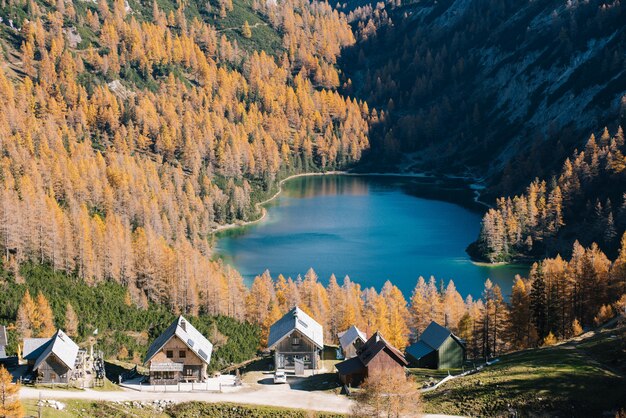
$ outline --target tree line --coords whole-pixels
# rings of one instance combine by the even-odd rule
[[[527,188],[525,193],[512,197],[500,197],[495,208],[490,210],[484,215],[480,235],[476,244],[471,247],[473,255],[492,262],[505,261],[523,257],[539,258],[559,254],[570,254],[574,239],[586,245],[595,242],[611,255],[616,254],[620,244],[619,240],[626,227],[626,179],[625,175],[626,163],[624,155],[626,150],[623,130],[620,126],[612,136],[606,127],[598,140],[592,133],[583,150],[574,152],[571,157],[566,159],[560,171],[548,181],[536,179]]]
[[[297,305],[319,322],[324,328],[326,342],[337,343],[337,333],[355,324],[370,335],[379,330],[391,344],[401,349],[417,339],[432,320],[447,327],[466,342],[469,356],[475,358],[492,357],[507,351],[553,344],[560,340],[581,334],[583,329],[599,325],[626,309],[626,237],[625,233],[619,257],[611,262],[594,243],[588,249],[575,242],[572,258],[566,261],[560,257],[546,259],[533,265],[528,278],[516,277],[507,303],[500,287],[487,279],[482,293],[477,299],[469,295],[464,299],[457,290],[452,279],[446,285],[432,277],[426,280],[420,276],[408,302],[399,289],[388,280],[379,291],[373,288],[363,288],[346,276],[340,285],[333,275],[326,286],[322,284],[313,269],[295,279],[278,276],[274,281],[268,272],[256,277],[246,297],[246,319],[262,327],[261,345],[266,341],[270,326],[292,307]]]

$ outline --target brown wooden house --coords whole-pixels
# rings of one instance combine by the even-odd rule
[[[298,307],[294,307],[281,318],[271,326],[268,339],[268,348],[275,351],[275,369],[297,369],[296,365],[305,369],[317,369],[320,365],[320,355],[324,345],[323,340],[323,327]]]
[[[207,377],[207,367],[210,362],[213,346],[204,336],[183,317],[179,316],[151,345],[148,349],[144,363],[149,367],[150,383],[155,384],[176,384],[180,382],[198,382],[205,381]]]
[[[40,383],[69,383],[73,369],[74,370],[79,348],[75,342],[60,329],[50,338],[30,338],[24,339],[23,357],[36,375],[36,381]]]
[[[379,332],[376,332],[361,348],[357,350],[357,355],[336,365],[340,379],[344,384],[352,386],[358,386],[372,373],[378,372],[393,373],[400,373],[404,374],[404,369],[408,363],[400,351],[388,343]]]

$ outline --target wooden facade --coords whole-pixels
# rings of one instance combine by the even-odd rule
[[[346,385],[353,386],[359,386],[368,376],[379,373],[390,374],[398,373],[404,375],[407,362],[401,352],[391,345],[377,332],[357,351],[357,355],[336,365],[341,382]]]
[[[182,341],[177,336],[173,336],[153,358],[149,362],[150,378],[150,382],[156,384],[176,384],[179,382],[199,382],[204,381],[207,377],[207,364],[198,356]]]
[[[403,365],[385,351],[381,349],[367,365],[345,374],[339,374],[340,379],[343,384],[355,387],[359,386],[370,374],[382,373],[391,374],[399,374],[404,375],[405,373]]]
[[[305,369],[318,369],[320,362],[320,351],[314,343],[307,337],[297,330],[294,330],[275,345],[275,369],[295,369],[295,359],[302,359]]]
[[[38,383],[61,383],[65,384],[69,383],[72,370],[60,361],[54,354],[50,354],[46,359],[41,362],[36,371],[36,379]],[[28,365],[32,366],[31,361]]]

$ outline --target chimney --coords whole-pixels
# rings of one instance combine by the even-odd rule
[[[181,328],[185,331],[186,331],[186,323],[185,319],[181,317],[180,322],[179,324]]]

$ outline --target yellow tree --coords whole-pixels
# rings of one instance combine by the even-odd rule
[[[19,392],[20,388],[19,384],[12,383],[12,376],[4,366],[0,365],[0,417],[12,418],[17,417],[23,417],[23,409],[19,397]]]
[[[45,297],[42,292],[39,292],[36,299],[37,308],[39,323],[39,327],[37,331],[37,336],[45,338],[51,337],[55,333],[55,329],[53,313],[48,301]]]
[[[33,334],[33,330],[39,327],[37,311],[36,307],[28,289],[25,292],[17,312],[17,317],[16,324],[19,335],[23,338],[30,338]]]
[[[252,33],[251,28],[247,20],[246,20],[243,25],[242,30],[242,36],[247,39],[251,38],[252,37]]]
[[[388,332],[385,336],[389,343],[398,348],[402,349],[408,345],[409,327],[407,322],[409,315],[406,301],[400,290],[389,281],[387,281],[381,291],[381,296],[385,301],[387,305],[387,316]]]

